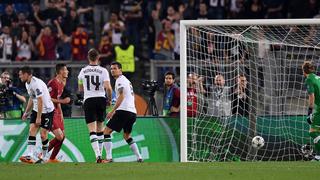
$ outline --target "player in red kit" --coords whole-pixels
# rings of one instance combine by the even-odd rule
[[[53,118],[53,120],[52,131],[55,136],[55,138],[50,141],[48,147],[47,152],[51,151],[53,148],[53,150],[49,159],[48,162],[58,162],[60,161],[56,159],[56,157],[60,150],[64,140],[64,120],[62,111],[61,106],[61,104],[66,104],[70,102],[70,98],[68,98],[60,99],[61,95],[62,95],[66,80],[68,76],[68,70],[66,66],[66,64],[57,64],[56,67],[56,77],[49,81],[48,86],[52,102],[54,103],[55,108],[55,112]]]

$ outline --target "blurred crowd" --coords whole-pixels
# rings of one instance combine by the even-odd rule
[[[134,46],[135,55],[149,59],[157,59],[166,60],[179,59],[179,21],[183,19],[249,19],[272,18],[312,18],[319,15],[319,1],[313,0],[191,0],[6,0],[0,1],[1,39],[0,62],[38,60],[69,60],[80,61],[86,59],[88,49],[94,47],[100,51],[103,63],[108,64],[115,56],[114,47],[122,44],[121,39],[124,35],[128,37],[129,44]]]

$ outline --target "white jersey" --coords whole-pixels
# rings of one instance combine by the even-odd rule
[[[105,97],[106,91],[105,93],[104,84],[105,80],[110,82],[109,74],[108,71],[104,68],[98,65],[89,65],[83,68],[82,68],[78,76],[78,80],[83,83],[84,93],[84,101],[89,98],[96,97]]]
[[[26,81],[25,85],[29,95],[33,102],[33,110],[37,112],[38,112],[38,102],[37,98],[40,97],[42,97],[43,105],[42,113],[48,113],[53,111],[54,109],[54,105],[52,101],[46,84],[40,79],[33,76],[31,79],[30,83],[27,83]]]
[[[122,75],[118,77],[115,83],[116,97],[118,98],[120,94],[119,95],[119,90],[122,89],[123,89],[124,98],[122,102],[118,108],[115,110],[121,110],[128,111],[133,113],[137,113],[136,112],[133,88],[131,82],[123,75]]]

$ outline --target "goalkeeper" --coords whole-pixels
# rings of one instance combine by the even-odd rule
[[[320,161],[320,77],[316,75],[315,74],[315,66],[309,61],[305,61],[302,67],[304,77],[306,78],[305,80],[305,84],[307,88],[309,99],[309,105],[307,121],[310,125],[310,128],[309,133],[313,140],[315,147],[316,157],[315,155],[314,160]]]

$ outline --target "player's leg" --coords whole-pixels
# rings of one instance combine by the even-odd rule
[[[55,138],[50,141],[48,151],[51,151],[52,148],[53,150],[49,159],[50,162],[57,162],[56,157],[60,150],[63,143],[65,137],[64,132],[64,124],[62,114],[57,112],[58,113],[54,113],[52,129],[52,131],[55,136]]]
[[[104,127],[104,123],[106,115],[106,99],[101,97],[97,99],[97,104],[99,104],[100,105],[95,108],[97,108],[96,113],[97,111],[97,136],[99,147],[99,149],[102,156],[103,147],[104,133],[103,135]]]
[[[111,134],[113,130],[108,127],[107,126],[104,130],[104,145],[106,152],[106,160],[111,161],[112,161],[112,147]]]
[[[108,121],[106,127],[104,131],[104,144],[106,151],[106,159],[110,161],[112,161],[112,146],[111,133],[114,131],[119,132],[121,131],[123,126],[123,121],[119,118],[121,117],[121,113],[120,111],[116,111],[112,118]]]
[[[139,149],[137,145],[133,139],[132,140],[131,134],[133,126],[136,120],[136,114],[129,112],[128,111],[126,116],[127,120],[126,123],[123,128],[124,131],[123,136],[126,141],[130,147],[130,148],[135,155],[136,155],[138,163],[139,162],[143,162],[142,157],[139,151]]]
[[[35,152],[36,138],[36,134],[39,128],[40,127],[35,124],[36,118],[36,112],[34,111],[32,111],[30,118],[29,135],[27,142],[27,149],[25,155],[24,155],[19,158],[20,160],[21,161],[27,163],[34,163],[33,156],[34,150]]]
[[[313,116],[313,121],[311,126],[310,129],[309,133],[313,140],[314,144],[315,154],[316,152],[315,160],[316,160],[320,161],[320,113],[315,112]]]
[[[100,152],[102,155],[103,150],[104,134],[104,123],[102,122],[97,121],[97,136],[99,147]]]
[[[40,133],[42,142],[42,157],[45,157],[48,151],[48,143],[49,145],[48,134],[49,130],[51,130],[53,122],[54,111],[47,113],[43,113],[41,116],[41,123],[40,127],[41,127]]]
[[[97,136],[97,129],[96,118],[97,120],[96,105],[97,103],[95,102],[96,98],[90,98],[86,100],[85,99],[84,106],[85,118],[89,132],[89,136],[90,142],[95,154],[98,163],[101,159],[99,147]]]
[[[65,136],[64,135],[64,131],[63,133],[62,129],[58,128],[59,129],[56,129],[52,131],[55,136],[55,138],[54,138],[56,142],[54,146],[51,149],[53,148],[53,150],[49,159],[48,162],[59,162],[56,158],[56,157],[60,150],[62,146]]]

